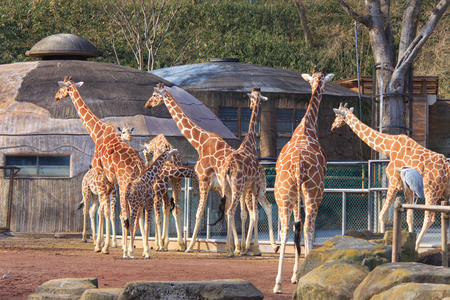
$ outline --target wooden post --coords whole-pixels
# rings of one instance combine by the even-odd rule
[[[394,221],[393,228],[392,249],[392,259],[391,257],[392,262],[398,262],[401,248],[401,214],[403,209],[402,208],[401,199],[399,198],[395,201],[394,206]]]
[[[441,230],[442,250],[442,266],[444,267],[448,267],[448,259],[447,238],[447,234],[449,214],[447,213],[442,212],[441,215]],[[445,206],[447,204],[445,200],[443,200],[442,202],[441,200],[441,205]]]

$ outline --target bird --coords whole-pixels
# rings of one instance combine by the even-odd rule
[[[423,180],[422,176],[419,171],[413,168],[412,168],[404,166],[399,169],[400,171],[400,176],[403,182],[404,186],[405,187],[406,187],[410,190],[416,195],[420,198],[425,198],[423,184]],[[414,201],[413,200],[414,204],[416,203],[415,199]]]

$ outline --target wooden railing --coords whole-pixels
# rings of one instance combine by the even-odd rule
[[[441,201],[441,205],[430,205],[408,204],[402,204],[401,199],[397,199],[394,205],[394,215],[393,234],[392,257],[392,262],[398,262],[401,248],[401,214],[408,209],[439,212],[441,213],[441,222],[442,256],[442,263],[443,267],[448,267],[448,260],[447,237],[448,223],[450,212],[450,206],[448,206],[446,201]]]

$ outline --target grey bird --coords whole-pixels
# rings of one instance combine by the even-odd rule
[[[400,175],[404,185],[420,198],[425,198],[423,184],[423,179],[420,173],[415,169],[404,166],[400,168]],[[416,202],[414,199],[414,203]]]

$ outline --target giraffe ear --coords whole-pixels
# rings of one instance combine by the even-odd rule
[[[334,108],[333,111],[334,111],[336,115],[340,114],[345,117],[345,113],[342,111],[338,109]]]
[[[267,101],[268,99],[269,98],[261,95],[260,94],[260,99],[264,101]]]
[[[335,75],[336,74],[331,73],[329,74],[324,78],[324,82],[327,82],[332,80]]]
[[[134,127],[130,129],[130,133],[134,133],[133,132],[135,128]]]
[[[247,93],[248,97],[253,99],[255,96],[253,94],[249,93]]]
[[[119,127],[117,127],[118,131],[121,132],[122,132],[122,129]]]
[[[301,74],[302,78],[306,81],[311,83],[313,81],[313,77],[310,75],[306,73],[302,73],[304,74]]]
[[[63,81],[58,81],[59,86],[62,87],[67,87],[70,85],[68,84]]]
[[[161,95],[163,95],[162,89],[161,91],[159,88],[155,87],[154,90],[155,92]]]
[[[354,107],[352,107],[349,109],[352,114],[354,110]]]
[[[84,83],[85,82],[79,82],[74,85],[78,88],[81,87]]]

